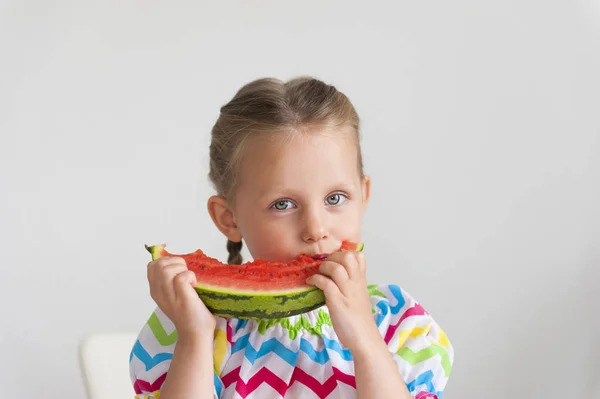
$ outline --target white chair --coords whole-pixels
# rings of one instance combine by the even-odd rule
[[[138,335],[131,333],[97,333],[87,337],[79,344],[79,363],[88,399],[132,399],[135,395],[129,375],[129,355]]]

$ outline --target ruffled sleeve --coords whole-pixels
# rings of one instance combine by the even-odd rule
[[[134,399],[159,399],[162,386],[166,378],[174,352],[178,336],[174,326],[170,319],[157,307],[142,329],[131,351],[129,361],[130,376],[135,393]],[[214,357],[220,356],[222,352],[226,352],[227,348],[221,348],[222,338],[220,332],[225,328],[223,319],[217,319],[217,326],[214,343],[215,349]],[[218,399],[222,388],[222,383],[219,377],[217,368],[222,364],[222,358],[220,363],[215,365],[213,398]]]
[[[449,378],[454,358],[454,350],[448,338],[442,329],[426,311],[423,307],[397,285],[370,285],[369,290],[376,323],[395,361],[409,391],[415,399],[441,399],[443,391]]]

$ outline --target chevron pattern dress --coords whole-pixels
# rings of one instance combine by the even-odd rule
[[[353,356],[340,342],[332,326],[327,306],[309,312],[283,319],[259,321],[217,317],[217,326],[214,337],[214,399],[275,399],[356,398]],[[417,302],[397,285],[371,285],[369,289],[374,319],[408,389],[415,399],[441,399],[450,374],[454,356],[453,348],[443,330]],[[137,399],[159,399],[161,386],[166,377],[177,340],[177,333],[172,322],[157,308],[142,329],[132,349],[129,361],[131,378]]]

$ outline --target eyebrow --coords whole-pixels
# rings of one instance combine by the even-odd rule
[[[358,187],[352,186],[354,185],[349,185],[345,183],[339,183],[341,184],[336,184],[331,187],[327,192],[328,193],[339,191],[351,192],[355,190],[360,188],[360,186]]]

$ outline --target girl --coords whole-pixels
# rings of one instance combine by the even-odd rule
[[[449,376],[454,356],[453,348],[441,328],[417,302],[397,285],[367,286],[365,273],[366,261],[363,253],[338,252],[343,240],[360,242],[362,217],[370,195],[370,178],[364,174],[359,139],[359,118],[348,98],[333,87],[315,79],[298,78],[285,83],[272,79],[261,79],[247,84],[224,106],[212,131],[209,174],[218,194],[208,199],[208,211],[217,228],[227,237],[228,264],[242,264],[242,242],[246,243],[253,258],[287,262],[302,254],[326,259],[307,283],[324,290],[327,304],[315,311],[275,321],[240,320],[212,316],[194,290],[196,278],[179,257],[162,258],[148,263],[148,277],[151,295],[158,306],[142,329],[130,355],[130,373],[137,398],[177,399],[198,398],[348,398],[377,399],[440,398]]]

